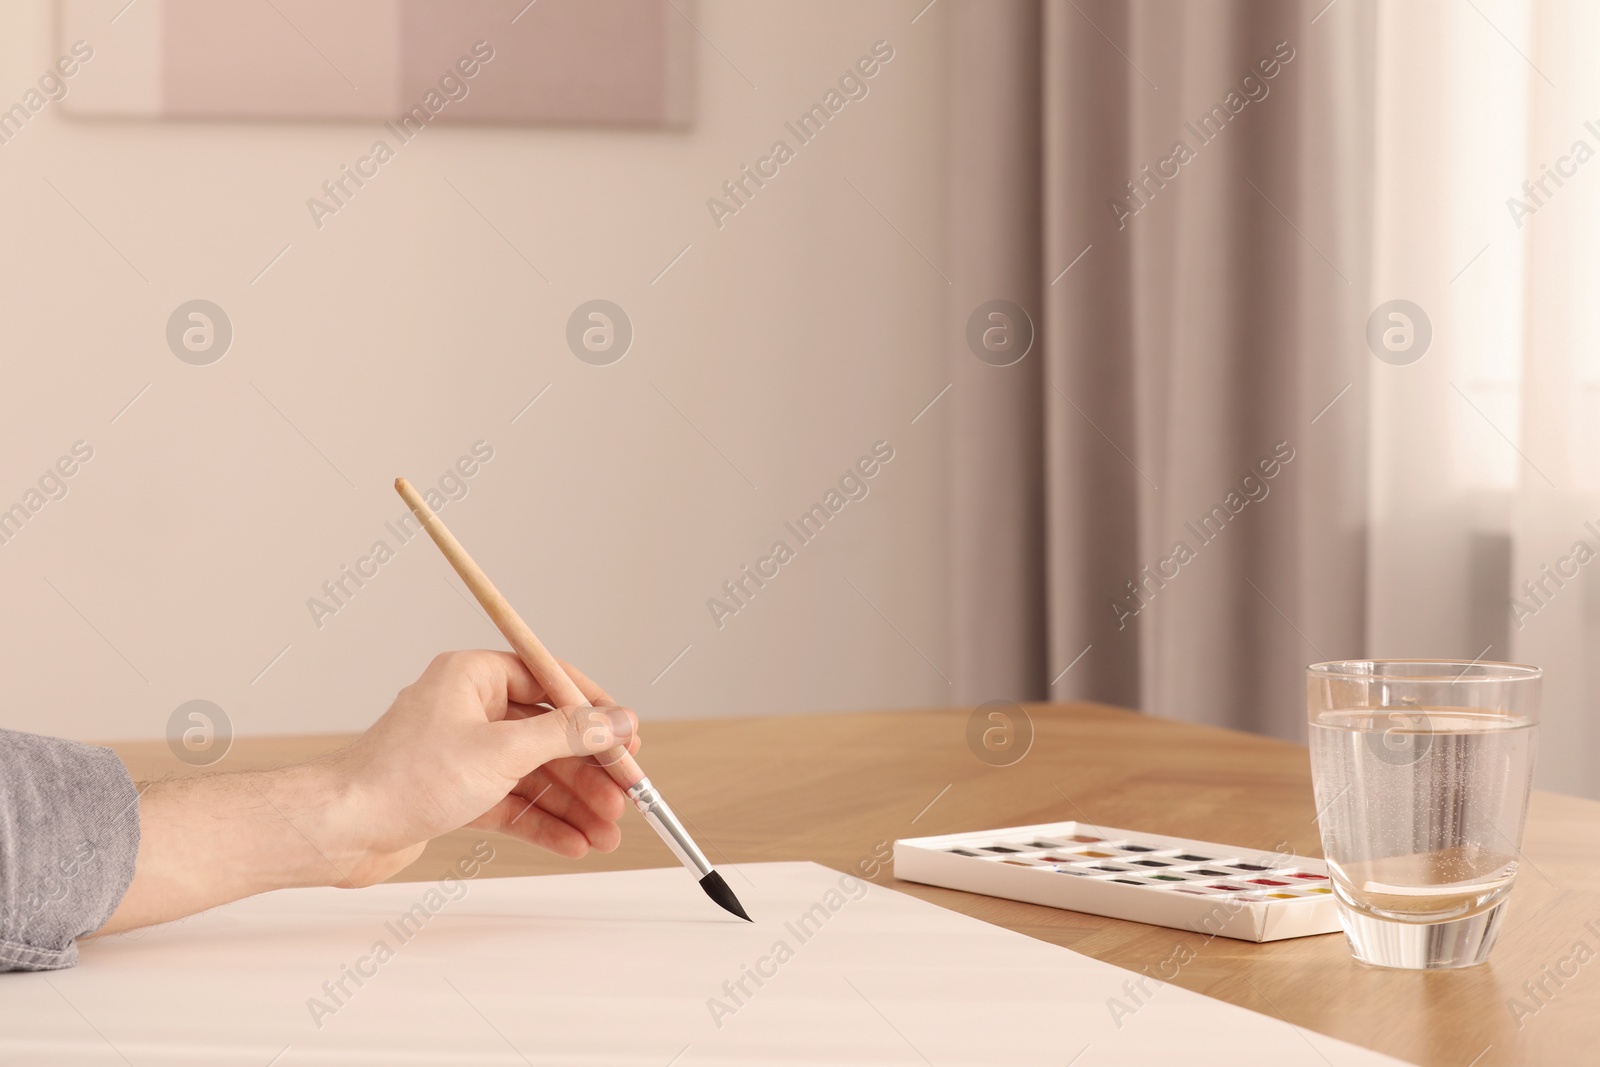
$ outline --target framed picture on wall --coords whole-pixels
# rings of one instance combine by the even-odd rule
[[[342,0],[332,4],[316,0],[57,0],[57,47],[64,55],[76,43],[93,54],[76,75],[65,109],[78,115],[203,119],[392,119],[412,113],[421,122],[559,123],[664,127],[687,125],[693,109],[693,0]]]

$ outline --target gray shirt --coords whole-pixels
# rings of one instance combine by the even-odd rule
[[[124,765],[110,749],[0,729],[0,971],[60,969],[77,962],[75,939],[99,928],[112,914],[132,880],[139,843],[138,793]]]

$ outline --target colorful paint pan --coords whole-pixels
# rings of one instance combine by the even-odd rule
[[[1338,931],[1337,901],[1329,887],[1325,862],[1309,857],[1266,854],[1225,844],[1067,822],[896,841],[894,851],[894,874],[907,880],[1163,926],[1258,942]]]

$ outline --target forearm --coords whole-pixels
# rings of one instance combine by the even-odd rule
[[[350,850],[347,822],[349,791],[327,764],[313,763],[270,771],[221,774],[156,783],[145,789],[140,801],[140,840],[134,877],[116,910],[94,936],[165,922],[267,890],[300,886],[347,884],[358,875],[362,857]]]

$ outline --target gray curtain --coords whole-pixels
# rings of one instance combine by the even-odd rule
[[[1302,737],[1304,665],[1364,653],[1367,373],[1371,357],[1364,340],[1371,212],[1372,8],[1364,1],[1262,4],[1236,0],[957,0],[949,15],[952,286],[954,679],[960,699],[1099,700],[1177,718]],[[1035,324],[1034,349],[1011,367],[980,360],[966,342],[968,316],[995,298],[1021,305]]]

